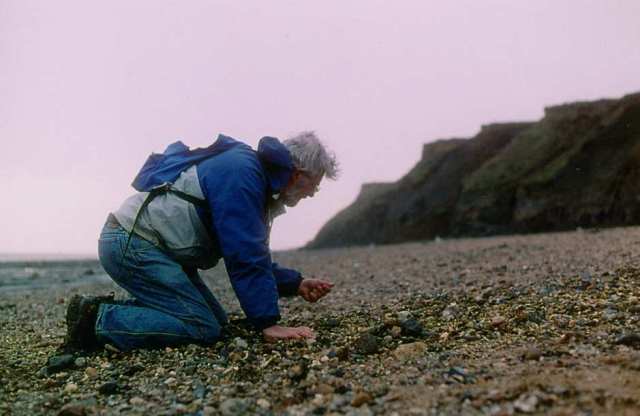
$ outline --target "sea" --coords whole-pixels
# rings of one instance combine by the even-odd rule
[[[110,278],[102,268],[96,256],[88,254],[79,254],[75,255],[65,254],[14,254],[0,253],[0,294],[10,294],[23,291],[48,288],[54,285],[61,287],[73,287],[96,283],[110,282]]]

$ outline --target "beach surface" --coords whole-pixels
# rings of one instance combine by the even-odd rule
[[[332,293],[314,305],[297,298],[281,300],[282,325],[311,325],[317,333],[316,341],[267,344],[241,320],[242,315],[222,265],[202,273],[207,283],[232,316],[231,337],[212,346],[190,346],[126,353],[108,350],[86,355],[51,359],[65,335],[64,314],[72,294],[105,294],[115,290],[117,297],[127,296],[110,281],[96,260],[0,262],[0,414],[31,415],[198,415],[275,414],[420,415],[603,414],[628,415],[640,413],[640,269],[640,227],[628,227],[531,235],[433,241],[396,245],[274,253],[274,258],[283,265],[299,269],[307,277],[325,278],[337,283]]]

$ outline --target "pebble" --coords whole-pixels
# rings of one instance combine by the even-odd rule
[[[424,331],[422,324],[417,320],[413,318],[410,318],[401,322],[402,333],[409,336],[419,336],[423,335]]]
[[[315,391],[320,394],[331,394],[334,392],[334,388],[331,386],[325,383],[321,383],[316,386]]]
[[[354,344],[355,350],[360,353],[366,355],[374,354],[379,351],[380,343],[378,338],[367,332],[360,335],[357,339]]]
[[[86,367],[84,372],[89,378],[93,378],[97,377],[97,369],[93,367]]]
[[[75,383],[69,382],[71,383],[67,383],[64,388],[64,393],[69,394],[71,394],[77,391],[78,391],[78,385]]]
[[[294,364],[289,370],[287,374],[288,374],[289,378],[296,381],[301,379],[305,376],[306,372],[306,366],[302,364]]]
[[[630,333],[621,336],[616,339],[615,342],[616,345],[623,345],[635,347],[640,347],[640,334],[634,333]]]
[[[401,337],[400,336],[402,332],[402,328],[398,326],[393,326],[391,329],[391,336],[395,338]]]
[[[74,365],[79,368],[84,367],[86,366],[87,362],[86,358],[82,357],[75,358]]]
[[[245,414],[247,414],[249,409],[249,405],[246,400],[235,398],[229,398],[220,403],[219,410],[223,416],[235,416]]]
[[[236,349],[241,350],[246,350],[249,346],[248,342],[242,338],[238,337],[237,337],[233,340],[232,344]]]
[[[358,392],[354,397],[351,402],[351,405],[355,407],[359,407],[363,405],[370,402],[374,399],[373,398],[369,393],[365,392]]]
[[[514,408],[519,411],[523,413],[531,413],[535,412],[537,406],[540,399],[535,395],[531,394],[527,395],[528,394],[522,394],[513,404]]]
[[[397,317],[398,321],[402,322],[408,320],[410,317],[411,319],[411,313],[407,311],[401,311],[397,313]]]
[[[423,355],[427,349],[427,344],[418,341],[413,343],[403,344],[399,345],[393,352],[393,354],[398,360],[405,361],[415,359]]]
[[[84,416],[88,413],[84,405],[75,403],[68,403],[61,408],[56,416]]]
[[[490,321],[492,327],[499,327],[503,325],[506,321],[506,320],[504,317],[500,316],[495,316],[491,319],[491,323]]]
[[[537,360],[543,355],[541,350],[535,347],[531,347],[526,350],[526,351],[522,357],[526,360]]]
[[[456,303],[451,303],[444,309],[441,315],[444,320],[449,321],[453,320],[453,319],[457,318],[460,313],[460,309]]]
[[[619,316],[619,314],[617,310],[613,308],[608,308],[603,311],[602,315],[604,320],[611,321],[616,320]]]
[[[257,400],[256,404],[261,408],[266,410],[271,408],[271,404],[267,399],[261,398]]]
[[[49,375],[56,373],[73,366],[75,360],[73,355],[69,354],[54,356],[50,357],[47,363],[46,370]]]
[[[218,412],[214,407],[210,406],[204,406],[202,410],[202,416],[213,416],[218,414]]]
[[[141,406],[145,404],[146,402],[144,399],[138,396],[135,396],[130,399],[129,398],[129,403],[134,406]]]
[[[99,394],[108,395],[115,394],[119,389],[119,384],[115,381],[111,380],[102,384],[98,389]]]

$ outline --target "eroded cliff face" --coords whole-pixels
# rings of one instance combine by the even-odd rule
[[[405,176],[395,183],[365,184],[356,201],[329,221],[308,246],[312,248],[353,245],[394,243],[433,238],[437,236],[468,236],[572,229],[578,227],[628,225],[640,223],[640,94],[632,94],[621,99],[576,103],[546,108],[544,119],[534,123],[509,123],[484,126],[474,138],[441,140],[424,145],[422,160]]]

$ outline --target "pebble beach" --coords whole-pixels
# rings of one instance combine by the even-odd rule
[[[308,325],[316,330],[316,340],[266,344],[245,322],[222,266],[202,273],[208,285],[231,314],[230,336],[212,346],[190,346],[122,353],[112,348],[86,355],[55,355],[65,333],[64,315],[68,301],[74,293],[126,295],[107,279],[97,261],[64,262],[4,264],[0,292],[0,414],[25,415],[480,415],[549,414],[553,415],[640,414],[640,226],[515,236],[429,241],[395,245],[281,252],[273,254],[278,263],[301,270],[305,276],[329,279],[336,284],[330,295],[313,305],[298,298],[281,300],[282,325]]]

